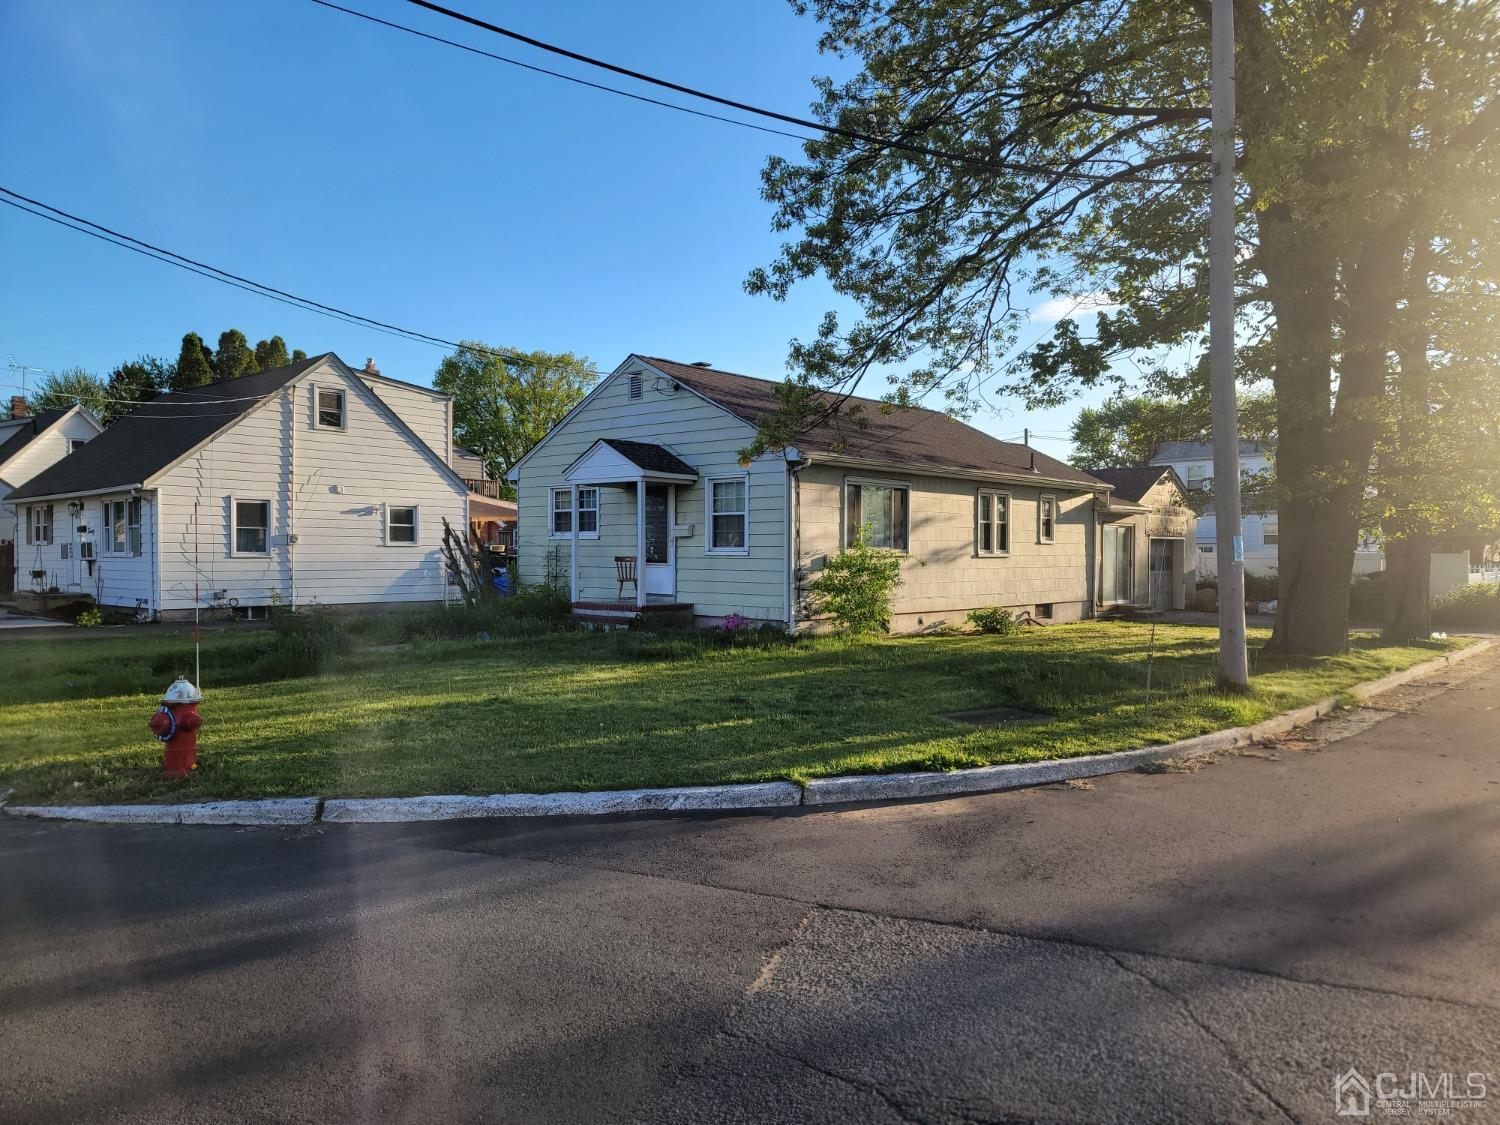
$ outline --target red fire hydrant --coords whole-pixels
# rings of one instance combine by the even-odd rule
[[[162,704],[149,721],[149,727],[157,739],[164,743],[162,770],[164,776],[172,778],[184,778],[196,767],[197,745],[197,732],[203,723],[196,707],[203,697],[197,688],[185,678],[178,678],[167,690],[162,699]]]

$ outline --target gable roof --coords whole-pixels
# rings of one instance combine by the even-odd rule
[[[8,435],[0,443],[0,466],[17,454],[32,441],[65,417],[74,407],[64,407],[49,410],[22,420],[22,424],[8,431]]]
[[[848,405],[861,407],[864,425],[844,415],[805,431],[797,440],[799,450],[861,460],[896,463],[937,472],[947,469],[1029,476],[1074,483],[1083,488],[1099,488],[1101,481],[1027,445],[1004,442],[939,411],[918,407],[894,407],[874,399],[849,397]],[[777,382],[643,355],[632,356],[678,382],[752,426],[778,411]],[[838,396],[823,395],[831,403]]]
[[[1185,491],[1175,471],[1170,466],[1140,466],[1092,470],[1092,475],[1102,481],[1113,486],[1115,498],[1134,503],[1139,501],[1165,476],[1170,476]]]
[[[697,476],[698,471],[664,448],[655,444],[622,439],[604,438],[603,442],[641,469],[651,472]]]
[[[32,478],[12,494],[10,499],[91,493],[138,486],[250,412],[276,392],[332,356],[331,351],[292,364],[161,396],[122,418],[78,450]]]

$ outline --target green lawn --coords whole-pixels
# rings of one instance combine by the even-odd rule
[[[0,640],[0,787],[15,787],[15,802],[158,801],[260,796],[536,792],[819,777],[845,773],[954,768],[1119,750],[1251,722],[1431,657],[1451,644],[1388,648],[1362,637],[1343,657],[1293,664],[1256,658],[1252,694],[1232,697],[1212,690],[1215,631],[1202,627],[1158,626],[1151,717],[1143,715],[1148,625],[1085,623],[1025,631],[1012,637],[936,636],[853,642],[830,638],[743,648],[719,648],[693,636],[556,633],[490,640],[434,641],[356,650],[316,677],[220,687],[244,676],[257,636],[233,630],[205,637],[203,668],[206,695],[199,770],[187,781],[165,781],[158,774],[159,748],[145,728],[157,695],[191,659],[181,634],[138,633],[107,638]],[[1010,728],[977,728],[943,717],[950,712],[998,704],[1046,714],[1050,722]]]

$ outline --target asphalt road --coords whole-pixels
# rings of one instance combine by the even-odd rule
[[[1334,1121],[1333,1078],[1342,1071],[1485,1075],[1489,1097],[1448,1120],[1500,1120],[1500,662],[1489,655],[1323,729],[1320,736],[1223,759],[1196,772],[1123,775],[1074,786],[850,811],[279,830],[109,827],[0,821],[0,1122],[714,1121]]]

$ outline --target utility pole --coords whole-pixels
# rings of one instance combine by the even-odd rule
[[[1211,402],[1219,614],[1219,679],[1224,686],[1242,690],[1248,688],[1241,500],[1236,380],[1234,359],[1235,189],[1235,58],[1232,0],[1212,0],[1211,77],[1212,178],[1210,228],[1210,352]]]

